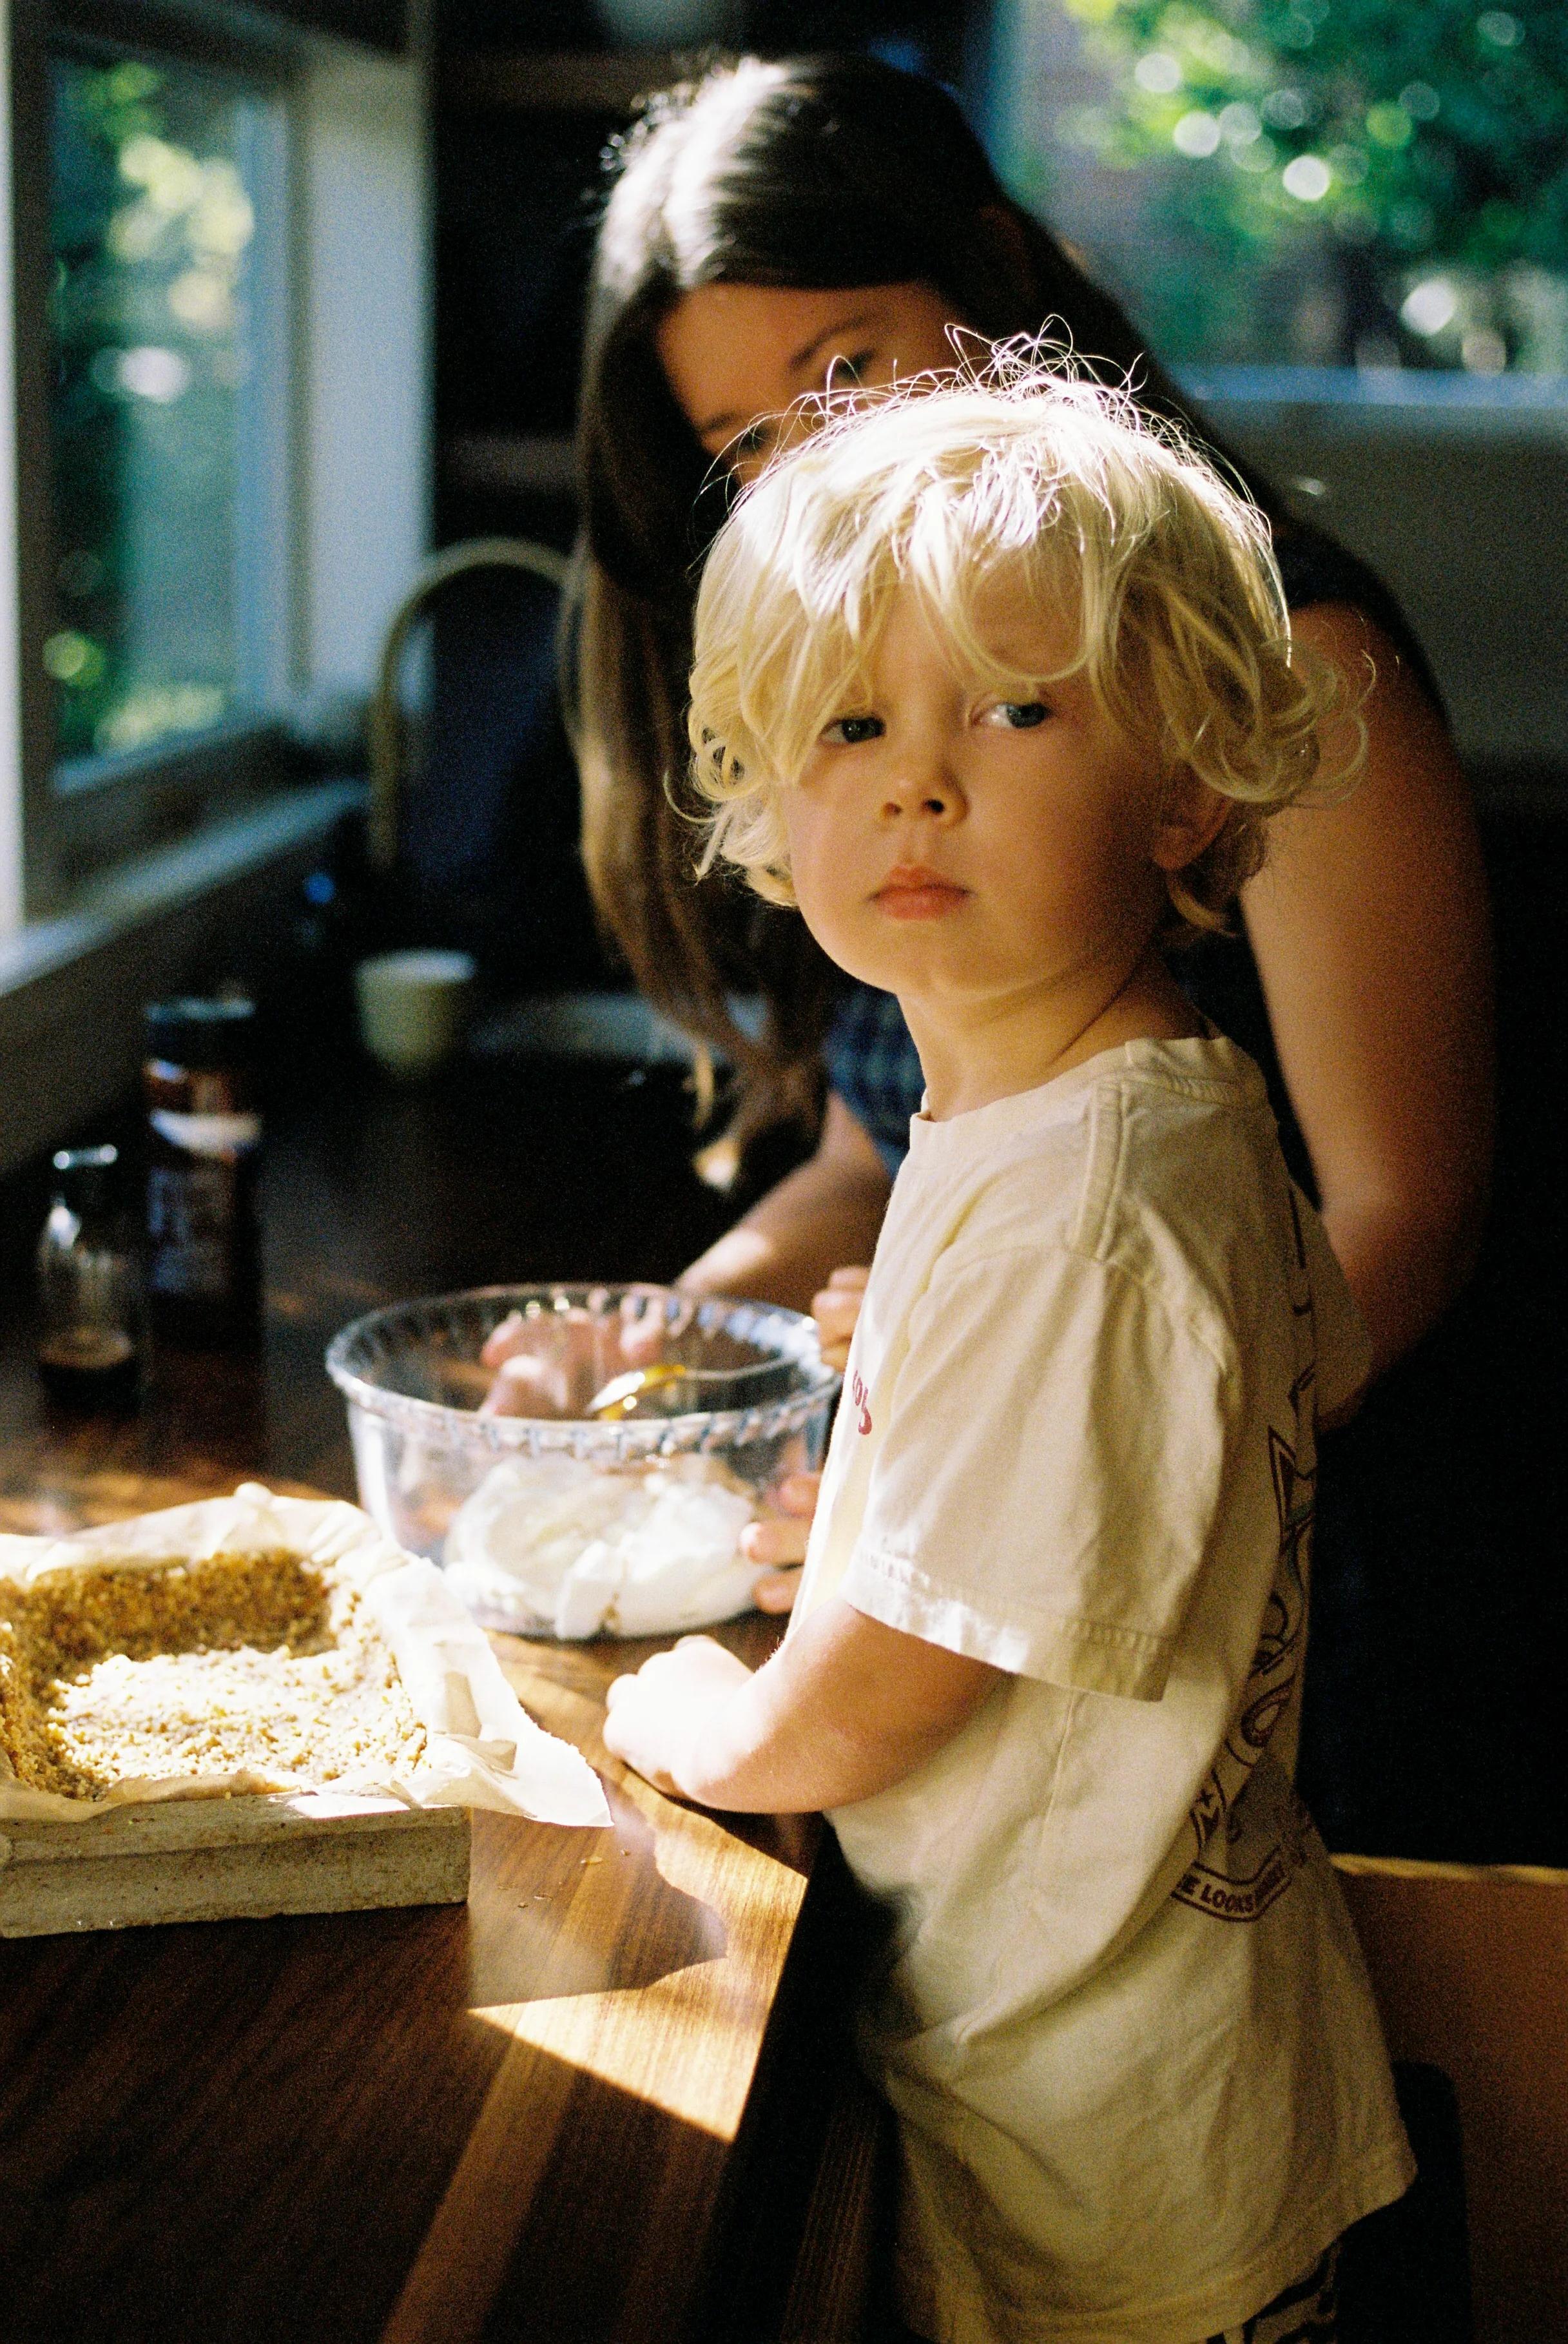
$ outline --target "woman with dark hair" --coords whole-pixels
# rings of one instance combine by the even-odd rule
[[[918,1065],[890,999],[835,986],[795,916],[758,909],[714,874],[694,884],[693,834],[683,805],[683,714],[696,574],[733,483],[767,459],[800,393],[953,365],[952,326],[990,341],[1045,330],[1093,371],[1132,379],[1146,409],[1193,420],[1127,318],[1047,231],[1009,201],[950,96],[935,85],[863,56],[728,65],[653,99],[622,147],[592,271],[579,422],[585,519],[567,621],[572,724],[583,789],[583,851],[597,908],[648,998],[735,1069],[734,1143],[787,1115],[807,1124],[824,1109],[817,1153],[687,1274],[692,1288],[764,1295],[804,1307],[837,1264],[867,1260],[919,1090]],[[1485,887],[1466,793],[1428,669],[1390,595],[1367,569],[1289,512],[1267,482],[1229,459],[1271,520],[1300,639],[1346,672],[1368,732],[1364,778],[1342,803],[1294,813],[1271,865],[1248,890],[1244,916],[1267,1016],[1242,949],[1221,942],[1189,963],[1191,988],[1247,1045],[1270,1056],[1329,1228],[1385,1367],[1426,1331],[1470,1272],[1484,1206],[1491,1135],[1490,964]],[[760,1035],[738,1027],[728,1003],[749,993],[765,1004]]]
[[[595,254],[579,414],[584,522],[564,627],[571,715],[583,791],[583,854],[599,913],[648,998],[733,1069],[734,1147],[784,1116],[820,1129],[815,1152],[685,1274],[689,1289],[773,1298],[804,1308],[837,1266],[868,1261],[921,1086],[918,1062],[891,997],[835,983],[795,914],[768,910],[714,874],[696,882],[694,836],[683,799],[683,718],[696,576],[731,493],[803,420],[791,401],[833,384],[881,382],[954,364],[953,328],[988,341],[1046,332],[1089,371],[1133,382],[1140,404],[1204,432],[1120,310],[1048,232],[1007,198],[952,98],[934,85],[863,56],[727,64],[653,99],[621,148]],[[1227,458],[1271,520],[1298,638],[1343,672],[1367,736],[1361,783],[1340,801],[1283,816],[1271,864],[1244,892],[1247,945],[1222,938],[1186,957],[1182,975],[1202,1007],[1265,1064],[1288,1137],[1371,1330],[1378,1371],[1410,1350],[1469,1276],[1485,1205],[1492,1128],[1490,947],[1485,884],[1468,797],[1426,663],[1390,595],[1367,568],[1290,513],[1265,480]],[[797,1561],[803,1524],[756,1525],[758,1560]],[[748,994],[764,1004],[760,1033],[737,1026],[729,1004]],[[818,1315],[851,1320],[858,1295],[850,1278]],[[779,1572],[758,1591],[770,1608],[787,1608],[794,1575]]]

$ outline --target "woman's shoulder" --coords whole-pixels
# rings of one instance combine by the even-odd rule
[[[1342,603],[1359,611],[1391,641],[1436,708],[1443,710],[1442,695],[1422,647],[1394,593],[1371,566],[1312,524],[1293,519],[1276,525],[1273,548],[1288,604],[1293,612],[1326,603]]]

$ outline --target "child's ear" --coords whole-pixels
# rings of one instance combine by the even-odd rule
[[[1230,811],[1231,801],[1185,769],[1172,776],[1167,785],[1153,841],[1152,856],[1157,866],[1169,874],[1184,869],[1197,860],[1219,834]]]

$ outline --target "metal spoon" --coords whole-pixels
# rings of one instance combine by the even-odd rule
[[[688,1371],[677,1364],[663,1362],[624,1371],[608,1381],[588,1403],[586,1416],[606,1420],[628,1418],[635,1413],[640,1394],[682,1379]]]

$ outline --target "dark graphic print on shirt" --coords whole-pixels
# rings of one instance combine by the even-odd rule
[[[1244,1923],[1256,1921],[1284,1891],[1302,1860],[1302,1836],[1309,1820],[1294,1795],[1259,1800],[1243,1797],[1289,1704],[1300,1668],[1305,1629],[1316,1477],[1315,1460],[1303,1470],[1296,1450],[1271,1427],[1270,1436],[1271,1476],[1280,1527],[1279,1562],[1255,1655],[1226,1740],[1189,1812],[1196,1856],[1172,1893],[1177,1899],[1221,1920]],[[1309,1364],[1291,1390],[1297,1425],[1311,1427],[1313,1370]]]

